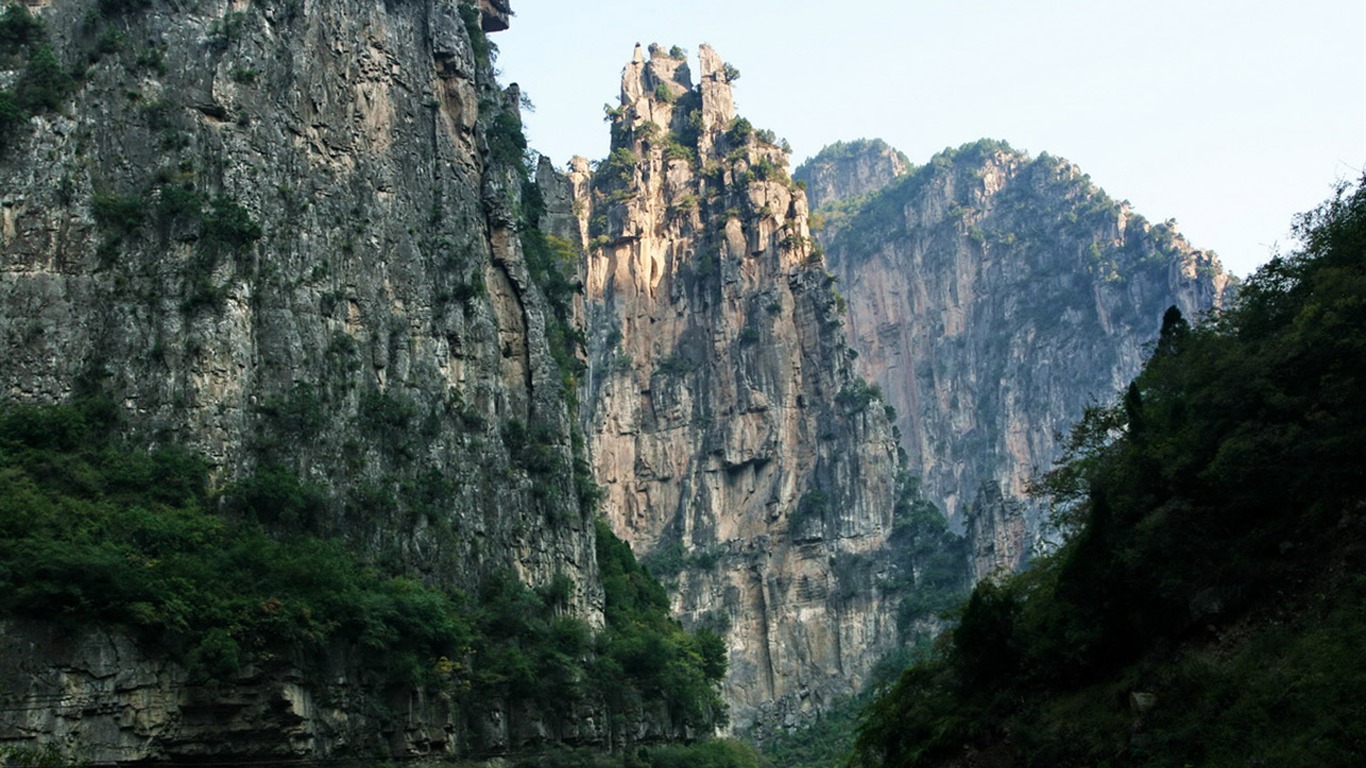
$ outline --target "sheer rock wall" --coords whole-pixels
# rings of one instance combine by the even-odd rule
[[[710,47],[701,46],[697,88],[687,63],[656,48],[637,51],[623,73],[620,107],[612,117],[613,155],[591,175],[581,160],[570,175],[590,242],[586,279],[590,345],[583,411],[595,475],[607,494],[603,509],[618,533],[672,579],[674,608],[685,623],[721,628],[731,647],[726,693],[737,730],[783,725],[859,688],[874,660],[897,643],[891,598],[882,587],[891,522],[895,450],[882,404],[850,401],[846,391],[856,387],[833,281],[810,245],[805,196],[787,175],[787,157],[770,135],[736,119],[726,65]]]
[[[923,476],[926,495],[973,536],[975,574],[980,578],[996,570],[1017,568],[1045,533],[1041,504],[1025,499],[1030,478],[1048,469],[1061,450],[1060,438],[1091,403],[1111,403],[1137,371],[1159,329],[1163,312],[1174,304],[1190,319],[1223,301],[1232,287],[1215,254],[1193,248],[1170,222],[1153,225],[1101,191],[1074,164],[1045,154],[1033,159],[998,142],[984,141],[942,154],[888,184],[864,187],[859,175],[827,180],[826,186],[869,197],[847,211],[828,206],[828,229],[817,233],[849,306],[847,336],[862,373],[878,383],[898,414],[896,421],[911,472]],[[868,142],[863,162],[841,156],[841,166],[815,158],[797,171],[799,179],[882,163],[885,152]]]

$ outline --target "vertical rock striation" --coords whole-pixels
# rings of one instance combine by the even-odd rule
[[[186,445],[208,458],[218,491],[251,477],[293,477],[328,500],[304,525],[312,535],[342,538],[369,562],[442,588],[474,590],[490,574],[514,573],[523,583],[564,591],[564,611],[599,627],[604,617],[593,524],[581,507],[574,479],[569,394],[547,338],[547,300],[526,265],[517,224],[523,157],[517,94],[495,83],[482,30],[506,24],[506,1],[460,4],[456,0],[291,2],[116,3],[68,0],[38,7],[53,53],[81,78],[5,138],[0,170],[0,390],[5,398],[44,404],[95,391],[120,406],[128,435],[137,445]],[[314,672],[282,678],[254,667],[216,688],[188,685],[184,667],[106,627],[48,643],[51,628],[5,625],[0,630],[8,683],[0,741],[53,738],[112,760],[326,756],[332,754],[469,754],[470,720],[492,751],[555,737],[558,725],[488,700],[486,712],[466,713],[375,677],[364,658],[313,659]],[[590,720],[573,739],[591,744],[603,736]],[[25,54],[6,51],[0,66],[22,66]]]
[[[727,65],[708,46],[701,46],[697,87],[682,55],[652,46],[648,53],[638,47],[622,78],[620,106],[611,114],[612,152],[590,177],[585,162],[575,161],[571,177],[590,242],[586,278],[590,347],[582,402],[594,473],[606,492],[603,510],[619,534],[671,581],[675,610],[686,623],[716,626],[728,637],[731,651],[726,693],[737,729],[778,725],[858,688],[876,657],[897,643],[894,612],[880,580],[887,575],[886,542],[891,530],[895,448],[882,404],[864,396],[841,332],[843,306],[809,237],[805,196],[788,176],[786,155],[772,135],[735,116]]]
[[[802,164],[793,175],[805,184],[809,205],[814,209],[874,194],[911,170],[911,164],[904,154],[879,139],[840,142],[826,147],[815,157]]]
[[[945,152],[889,184],[856,170],[885,164],[886,150],[868,143],[851,160],[847,146],[803,166],[797,176],[859,198],[851,204],[826,203],[828,227],[818,235],[849,302],[847,332],[863,373],[878,383],[898,413],[897,423],[912,472],[923,476],[926,495],[972,535],[976,577],[1019,566],[1040,534],[1041,509],[1022,501],[1030,478],[1051,465],[1061,449],[1058,439],[1092,402],[1110,402],[1137,371],[1168,307],[1175,304],[1189,318],[1221,303],[1231,284],[1214,254],[1193,249],[1170,222],[1153,225],[1098,189],[1074,164],[1045,154],[1033,159],[998,142],[984,141]],[[854,168],[853,174],[831,179],[832,168]]]
[[[493,80],[478,12],[449,0],[413,3],[207,4],[189,14],[161,3],[112,15],[92,0],[48,5],[42,16],[62,61],[84,60],[102,34],[131,44],[96,57],[68,107],[34,117],[31,131],[0,162],[0,200],[6,222],[0,268],[0,385],[7,396],[34,402],[63,400],[80,386],[96,386],[124,405],[131,429],[144,436],[188,444],[207,454],[224,484],[265,468],[283,468],[351,499],[319,524],[426,578],[453,580],[505,567],[538,584],[563,571],[578,584],[573,605],[584,616],[600,613],[591,528],[578,511],[569,474],[570,422],[556,364],[547,350],[544,301],[524,264],[514,224],[520,151],[516,93],[504,94]],[[532,479],[503,445],[505,426],[535,422],[564,470],[535,480],[557,491],[533,493]]]

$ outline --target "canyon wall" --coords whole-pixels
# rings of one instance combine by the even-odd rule
[[[859,688],[876,658],[898,643],[887,540],[891,532],[896,454],[887,415],[854,374],[842,331],[845,309],[809,236],[805,195],[788,176],[786,154],[772,134],[735,115],[729,68],[708,46],[701,46],[697,86],[685,58],[652,45],[648,53],[638,47],[622,78],[620,106],[611,112],[612,154],[590,174],[586,161],[576,161],[571,178],[590,247],[585,275],[590,365],[583,382],[583,415],[594,474],[606,493],[603,510],[615,529],[670,583],[676,613],[688,624],[714,626],[729,639],[730,670],[725,689],[737,729],[783,725]]]
[[[818,155],[795,174],[817,187],[843,191],[844,199],[829,197],[823,210],[826,227],[817,234],[850,308],[845,329],[862,373],[877,383],[893,407],[910,471],[923,477],[925,492],[972,541],[975,577],[1017,568],[1047,533],[1042,505],[1027,498],[1029,479],[1048,469],[1063,447],[1060,441],[1088,404],[1110,404],[1138,371],[1167,308],[1174,305],[1192,319],[1225,300],[1231,284],[1214,254],[1191,247],[1172,221],[1154,225],[1104,193],[1075,164],[1044,154],[1034,159],[1002,143],[986,140],[942,153],[923,166],[903,171],[884,146],[871,142],[834,148],[833,159]]]

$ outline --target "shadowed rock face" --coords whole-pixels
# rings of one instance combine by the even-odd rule
[[[675,611],[688,623],[722,628],[732,649],[726,691],[735,728],[777,725],[859,688],[875,658],[897,643],[891,598],[880,585],[891,522],[895,450],[882,405],[840,396],[856,386],[840,327],[843,319],[833,284],[809,239],[805,197],[787,175],[787,156],[770,135],[736,119],[726,66],[712,48],[700,47],[697,89],[686,63],[657,48],[637,51],[623,73],[621,108],[612,118],[612,156],[590,176],[583,161],[572,174],[584,226],[591,239],[586,275],[591,365],[583,383],[583,411],[595,475],[607,493],[603,509],[617,531],[671,580]]]
[[[570,423],[561,376],[547,348],[542,294],[529,277],[514,226],[518,185],[505,150],[518,124],[515,95],[502,93],[481,50],[477,18],[450,0],[230,4],[216,0],[192,11],[159,1],[104,19],[91,0],[70,0],[41,10],[49,37],[62,64],[86,70],[68,103],[23,125],[0,162],[0,387],[6,397],[31,402],[59,402],[84,385],[121,403],[131,437],[144,444],[182,443],[206,455],[219,488],[269,466],[298,476],[337,498],[316,525],[386,566],[431,583],[469,588],[485,574],[510,570],[532,586],[570,577],[569,611],[597,625],[602,621],[602,590],[594,553],[594,525],[580,511],[571,472]],[[366,696],[338,698],[301,726],[276,694],[295,682],[266,676],[234,683],[280,725],[271,737],[267,720],[237,754],[315,755],[350,747],[406,754],[457,752],[465,732],[451,729],[447,706],[397,702],[394,712],[412,712],[413,737],[331,730],[333,720],[362,723]],[[125,760],[196,752],[181,727],[184,671],[135,653],[117,636],[98,636],[79,648],[115,649],[155,677],[134,687],[158,698],[145,722],[110,736]],[[515,424],[534,434],[552,460],[532,478],[502,439]],[[104,720],[92,715],[67,727],[123,729],[140,705],[113,691]],[[105,28],[119,30],[131,44],[88,64],[91,41]],[[495,723],[489,733],[506,745],[546,723]],[[48,647],[32,643],[34,670],[65,668]],[[41,702],[66,689],[9,689]],[[360,691],[371,682],[347,678],[338,685]],[[302,742],[287,721],[315,732]],[[96,693],[104,673],[89,672]]]
[[[570,474],[538,481],[564,486],[567,511],[547,510],[501,444],[500,430],[507,422],[537,422],[569,467],[569,417],[543,331],[544,302],[527,274],[513,224],[517,185],[506,162],[488,151],[494,124],[517,126],[516,99],[500,92],[453,0],[397,6],[323,2],[296,16],[271,7],[243,12],[226,34],[221,15],[185,16],[156,4],[118,22],[158,43],[164,67],[147,68],[122,55],[105,56],[91,68],[68,115],[49,111],[0,163],[0,186],[6,222],[0,268],[0,384],[9,397],[54,402],[91,379],[125,406],[133,430],[183,441],[207,454],[221,483],[274,464],[341,493],[363,485],[376,499],[375,509],[340,511],[328,524],[428,578],[466,577],[492,567],[511,567],[536,584],[566,568],[583,587],[575,605],[588,616],[601,609],[593,571],[593,533],[574,506]],[[43,16],[64,60],[78,55],[86,3],[50,5]],[[238,242],[208,242],[223,210],[255,223],[259,236]],[[420,515],[402,489],[432,472],[441,474],[440,502]],[[136,219],[130,227],[100,218],[100,205],[121,200]],[[491,472],[453,477],[447,469],[488,464]],[[304,425],[279,417],[306,407],[313,416]],[[574,521],[567,526],[545,526],[547,515]],[[342,519],[344,512],[367,520],[363,527]]]
[[[976,576],[1018,567],[1040,535],[1041,511],[1036,503],[1021,503],[1030,477],[1051,466],[1061,447],[1058,439],[1091,403],[1110,403],[1138,370],[1169,306],[1192,318],[1223,301],[1231,285],[1214,254],[1193,249],[1170,222],[1154,225],[1108,197],[1071,163],[1045,155],[1033,159],[998,142],[984,141],[945,153],[889,183],[869,168],[889,169],[886,150],[872,143],[838,146],[832,157],[817,156],[798,173],[848,197],[867,196],[853,204],[826,203],[828,227],[818,235],[849,304],[847,336],[862,373],[879,384],[894,407],[910,471],[924,477],[926,494],[972,535]]]
[[[482,15],[482,29],[486,32],[494,32],[507,30],[510,25],[510,18],[512,13],[510,0],[479,0],[479,5]]]

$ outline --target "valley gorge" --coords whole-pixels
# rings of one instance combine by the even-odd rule
[[[719,708],[676,694],[666,672],[593,666],[618,628],[624,583],[639,604],[662,601],[624,561],[614,533],[665,586],[668,608],[685,630],[618,658],[649,669],[665,644],[715,674],[707,637],[722,643],[725,677],[710,679],[740,736],[791,731],[870,684],[879,661],[943,630],[942,601],[1056,543],[1028,483],[1061,454],[1059,438],[1091,403],[1112,401],[1139,369],[1170,305],[1194,319],[1237,289],[1212,256],[1104,194],[1071,162],[982,140],[918,165],[880,141],[834,145],[791,172],[785,142],[736,113],[730,65],[705,44],[693,64],[677,49],[635,46],[609,114],[610,156],[530,163],[520,128],[521,92],[497,84],[486,34],[517,27],[505,2],[202,2],[189,11],[160,1],[56,0],[30,4],[47,37],[0,62],[0,87],[22,95],[46,49],[82,76],[7,130],[0,153],[0,384],[15,407],[93,401],[109,404],[118,439],[142,454],[184,447],[205,462],[205,514],[262,527],[275,541],[316,535],[398,584],[467,595],[469,611],[523,589],[547,636],[568,643],[564,688],[499,667],[482,689],[478,640],[422,659],[423,674],[401,680],[353,637],[330,636],[317,659],[251,645],[240,626],[241,664],[215,681],[123,619],[62,624],[16,609],[0,618],[0,749],[53,743],[64,756],[98,763],[317,758],[363,753],[388,759],[512,756],[556,744],[602,750],[694,740],[722,727]],[[613,699],[604,669],[649,682]]]

